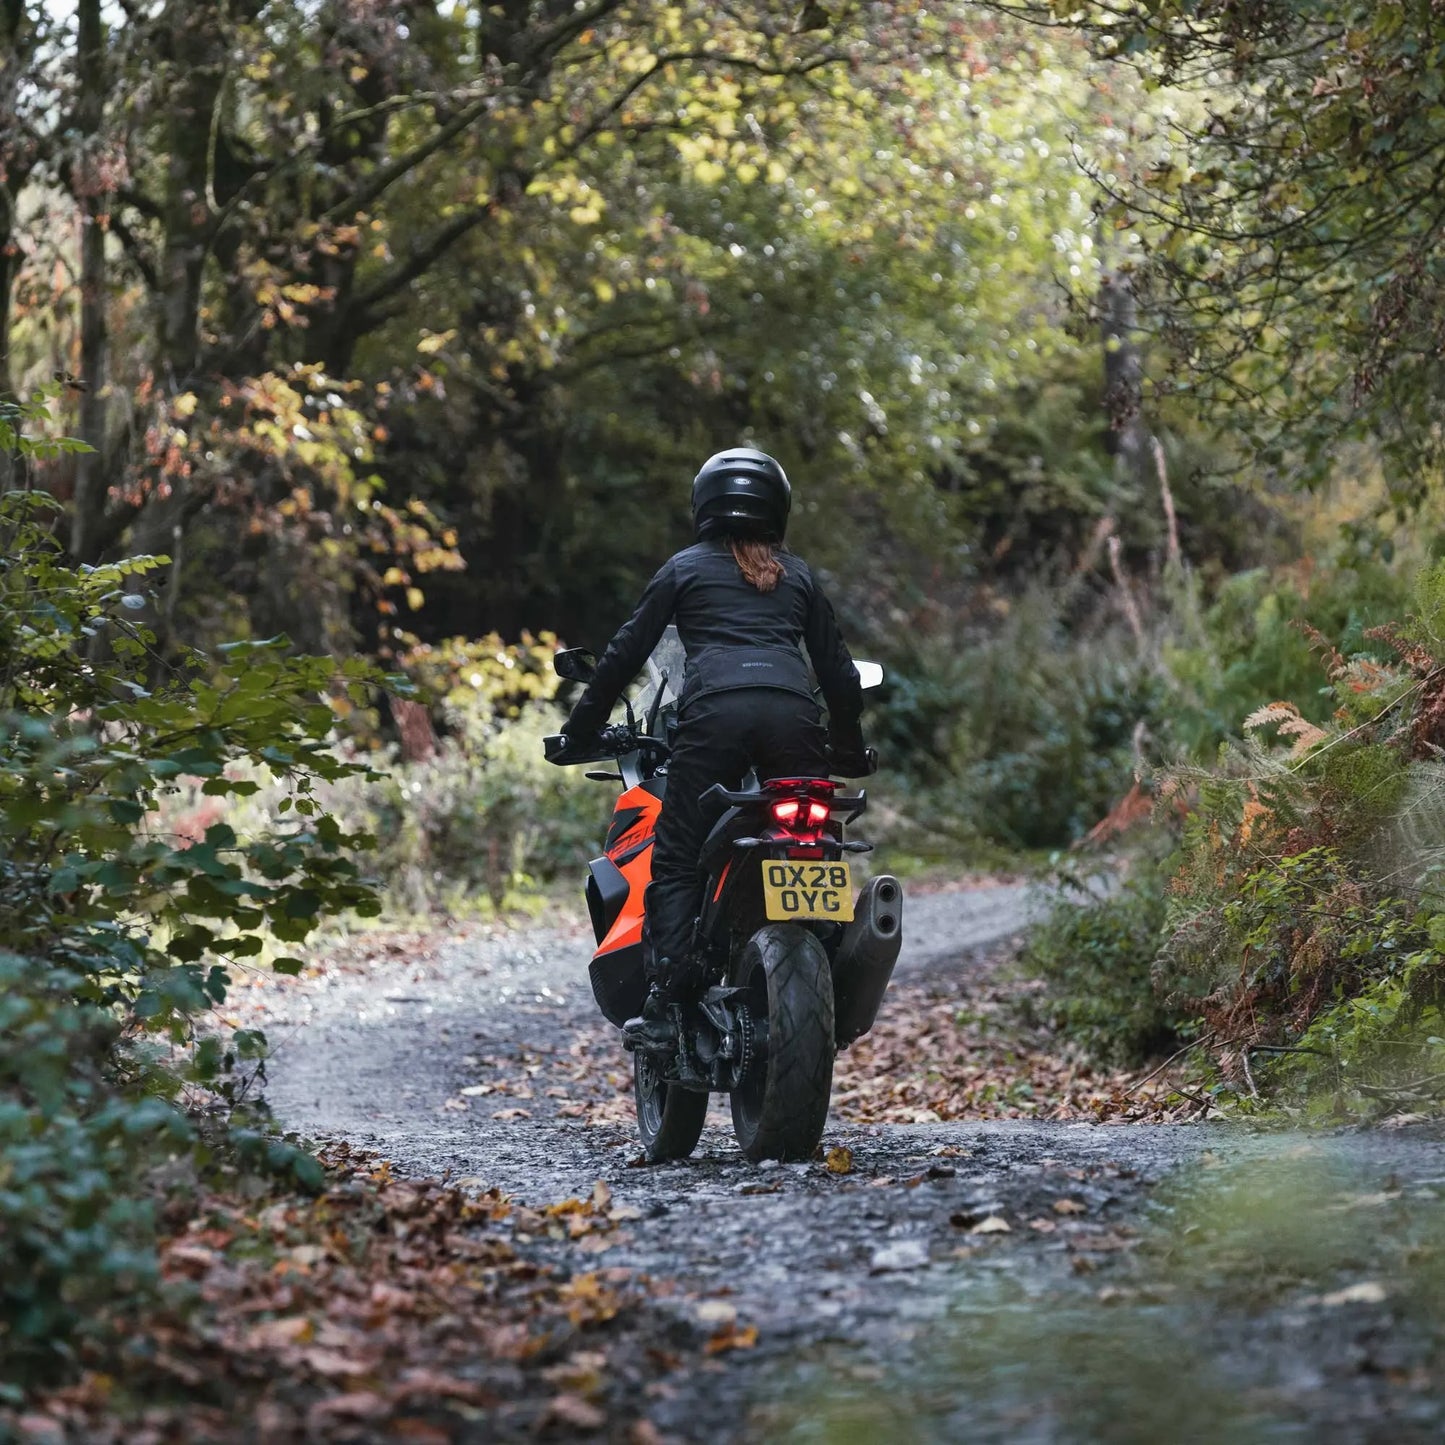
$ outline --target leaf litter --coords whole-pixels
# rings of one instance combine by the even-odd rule
[[[166,1272],[187,1302],[148,1322],[119,1361],[95,1347],[78,1384],[29,1403],[71,1436],[99,1442],[134,1438],[118,1422],[139,1423],[148,1441],[343,1438],[453,1440],[484,1425],[490,1439],[613,1432],[622,1420],[634,1441],[654,1439],[641,1405],[700,1359],[754,1349],[760,1333],[731,1307],[699,1310],[691,1345],[646,1338],[662,1317],[640,1307],[676,1288],[605,1261],[641,1211],[616,1206],[605,1183],[583,1197],[528,1209],[475,1177],[452,1186],[395,1179],[387,1166],[341,1146],[328,1153],[328,1188],[317,1200],[283,1199],[262,1207],[231,1195],[209,1195],[178,1214],[165,1248]],[[1131,1101],[1129,1075],[1101,1073],[1059,1051],[1057,1040],[1020,1025],[1017,1001],[1023,985],[971,970],[965,984],[897,982],[874,1032],[838,1058],[833,1101],[850,1123],[912,1124],[951,1119],[1039,1117],[1074,1119],[1156,1117],[1167,1086]],[[630,1073],[608,1025],[594,1018],[558,1037],[538,1028],[524,1043],[488,1038],[462,1054],[443,1113],[479,1112],[501,1125],[567,1120],[604,1129],[633,1128]],[[324,965],[327,974],[404,966],[423,988],[435,941],[419,937],[365,942]],[[933,1164],[913,1175],[859,1180],[876,1190],[951,1178],[954,1165]],[[857,1166],[851,1149],[839,1145],[825,1154],[822,1173],[849,1189]],[[925,1267],[929,1256],[915,1245],[875,1262],[884,1271]],[[973,1235],[1008,1235],[1008,1220],[992,1214],[969,1221]],[[741,1193],[776,1193],[782,1179],[744,1180]],[[1092,1239],[1070,1239],[1078,1266],[1089,1268]],[[972,1150],[947,1144],[934,1155],[967,1160]],[[248,1002],[266,1012],[265,990],[253,986]]]
[[[318,1197],[260,1200],[215,1191],[173,1202],[161,1254],[167,1301],[121,1340],[94,1337],[83,1346],[76,1380],[27,1400],[23,1411],[0,1410],[0,1438],[75,1440],[173,1445],[264,1440],[273,1445],[332,1438],[442,1441],[589,1434],[616,1427],[615,1439],[657,1440],[641,1418],[646,1398],[692,1361],[756,1344],[757,1327],[739,1324],[734,1306],[702,1319],[690,1344],[639,1306],[672,1286],[626,1268],[577,1268],[577,1255],[562,1263],[552,1242],[583,1251],[624,1238],[620,1226],[638,1212],[614,1205],[610,1188],[600,1180],[589,1197],[527,1210],[495,1189],[481,1192],[436,1182],[397,1179],[386,1164],[340,1143],[323,1151],[328,1185]],[[665,1327],[667,1350],[653,1337]]]
[[[1164,1070],[1154,1077],[1098,1067],[1045,1027],[1024,1023],[1019,1003],[1040,986],[1008,976],[996,961],[955,980],[896,980],[890,987],[874,1029],[839,1055],[835,1066],[833,1104],[842,1119],[861,1124],[917,1124],[995,1118],[1132,1122],[1169,1120],[1180,1103],[1173,1076]]]

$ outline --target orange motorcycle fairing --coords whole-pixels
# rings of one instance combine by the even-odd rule
[[[641,941],[646,888],[650,882],[653,838],[662,803],[665,779],[658,776],[625,791],[618,799],[602,856],[590,863],[586,896],[598,946],[588,971],[595,998],[603,1014],[618,1027],[641,1011],[646,994]]]

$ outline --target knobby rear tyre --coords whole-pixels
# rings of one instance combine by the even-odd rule
[[[829,1107],[834,1057],[834,1005],[830,969],[826,953],[815,935],[796,925],[774,924],[757,931],[738,955],[732,972],[733,984],[747,988],[754,1015],[767,1018],[767,1055],[755,1063],[744,1083],[730,1095],[734,1132],[745,1155],[754,1162],[766,1159],[793,1160],[810,1159],[822,1136]]]
[[[646,1158],[651,1162],[663,1162],[688,1158],[695,1148],[703,1128],[710,1096],[705,1092],[688,1090],[662,1080],[648,1059],[639,1049],[633,1053],[634,1091],[638,1128]]]

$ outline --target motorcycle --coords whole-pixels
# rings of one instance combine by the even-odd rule
[[[876,875],[854,894],[850,859],[873,846],[846,833],[866,809],[866,793],[846,793],[830,778],[757,779],[750,775],[739,790],[712,787],[703,799],[718,815],[703,845],[704,903],[694,927],[694,955],[702,963],[703,989],[694,1004],[671,1006],[677,1042],[663,1049],[633,1048],[634,1091],[639,1132],[649,1161],[686,1159],[699,1141],[712,1091],[729,1094],[734,1134],[750,1161],[809,1159],[821,1140],[829,1105],[835,1054],[872,1028],[902,946],[902,889],[896,877]],[[580,757],[561,734],[545,739],[546,757],[561,764],[610,764],[586,777],[621,785],[601,856],[590,861],[584,892],[597,944],[588,972],[598,1008],[616,1027],[641,1013],[648,987],[643,972],[642,930],[654,832],[664,797],[680,680],[685,658],[671,627],[648,664],[648,681],[624,723],[603,729],[595,748]],[[596,660],[585,648],[558,652],[555,669],[563,679],[587,682]],[[874,663],[859,663],[864,687],[879,685],[883,670]]]

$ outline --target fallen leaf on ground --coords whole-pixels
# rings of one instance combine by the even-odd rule
[[[1011,1226],[1001,1216],[993,1215],[982,1220],[971,1228],[970,1233],[978,1235],[1011,1232]]]
[[[250,1350],[275,1349],[291,1344],[309,1343],[315,1336],[314,1322],[309,1317],[298,1316],[268,1320],[254,1325],[244,1334],[241,1342],[243,1347]]]
[[[849,1174],[853,1168],[853,1157],[851,1149],[845,1146],[838,1146],[827,1150],[825,1157],[825,1164],[828,1172],[838,1175]]]
[[[1378,1281],[1363,1281],[1320,1297],[1318,1303],[1323,1306],[1334,1307],[1350,1304],[1373,1304],[1382,1303],[1387,1297],[1387,1291]]]
[[[1012,978],[988,966],[971,985],[969,1009],[961,1014],[954,987],[942,981],[894,981],[875,1027],[837,1058],[833,1100],[840,1116],[851,1122],[905,1124],[988,1118],[1163,1120],[1169,1118],[1177,1076],[1166,1068],[1156,1076],[1097,1068],[1063,1056],[1047,1028],[1021,1023],[1021,1008],[1044,988],[1039,982]],[[969,1153],[947,1147],[939,1152]]]
[[[562,1424],[586,1431],[600,1430],[606,1423],[606,1415],[603,1410],[576,1395],[563,1394],[555,1397],[549,1404],[545,1413],[544,1422]]]
[[[358,1420],[376,1419],[390,1413],[391,1405],[386,1399],[374,1392],[358,1391],[331,1396],[314,1404],[308,1412],[308,1425],[312,1431],[319,1431],[327,1421],[343,1419]]]
[[[390,1423],[388,1427],[388,1438],[409,1442],[409,1445],[453,1445],[453,1437],[450,1432],[425,1420],[414,1417],[404,1417]]]
[[[731,1324],[737,1320],[737,1308],[730,1303],[720,1300],[706,1300],[699,1303],[696,1309],[696,1316],[701,1323],[710,1324]]]
[[[705,1346],[706,1354],[713,1355],[735,1349],[752,1349],[756,1344],[759,1336],[758,1327],[750,1325],[740,1329],[733,1325],[726,1325],[713,1334]]]
[[[1081,1202],[1073,1199],[1066,1198],[1055,1201],[1052,1207],[1055,1213],[1062,1215],[1075,1215],[1087,1213],[1087,1206]]]

